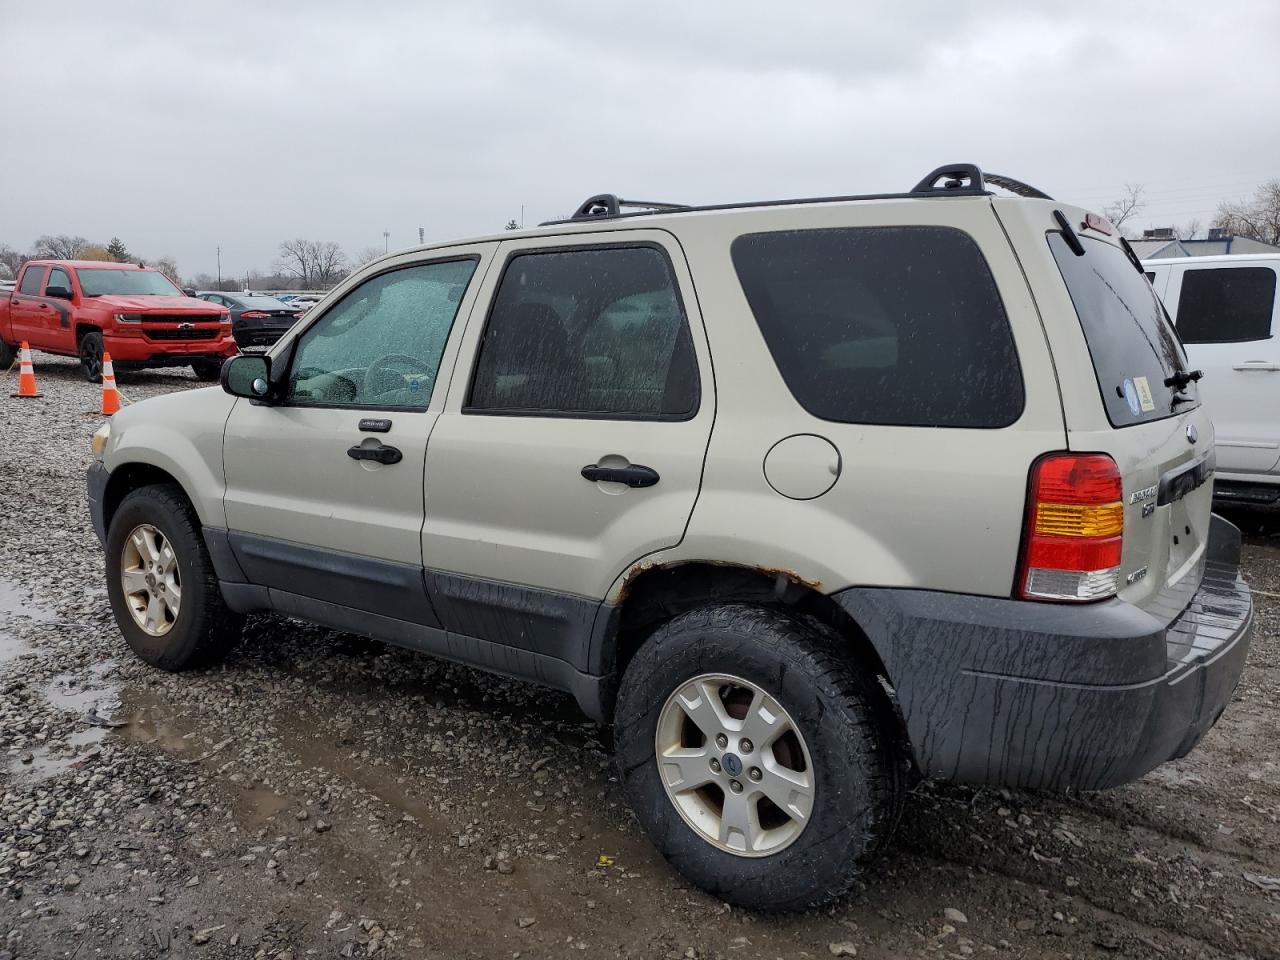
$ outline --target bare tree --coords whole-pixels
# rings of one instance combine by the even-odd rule
[[[166,255],[155,259],[151,264],[152,267],[165,275],[176,284],[180,286],[182,285],[178,268],[175,260],[171,255]]]
[[[1201,222],[1198,218],[1190,221],[1180,228],[1175,228],[1175,233],[1178,239],[1182,241],[1196,239],[1198,235],[1202,232],[1202,226]]]
[[[1280,245],[1280,179],[1272,179],[1259,186],[1251,200],[1233,203],[1224,202],[1220,205],[1212,226],[1228,231],[1232,235],[1250,238],[1273,245]]]
[[[305,289],[330,287],[345,275],[346,257],[338,244],[332,241],[313,241],[298,238],[280,243],[275,269]]]
[[[352,259],[351,264],[352,269],[357,269],[385,255],[383,250],[379,250],[374,246],[369,246],[358,251]]]
[[[520,224],[513,218],[506,223],[504,230],[515,230],[520,229]]]
[[[77,259],[83,249],[89,245],[84,237],[65,235],[43,235],[36,240],[32,253],[34,258],[49,259]]]
[[[1119,230],[1124,223],[1140,213],[1145,206],[1145,201],[1143,197],[1144,189],[1143,184],[1125,184],[1123,196],[1103,208],[1103,213],[1110,222]]]
[[[314,279],[317,286],[321,288],[327,288],[332,286],[342,279],[346,273],[346,256],[339,245],[332,241],[324,241],[315,243],[313,265]]]
[[[29,257],[6,244],[0,243],[0,264],[7,269],[9,278],[16,277],[21,266]],[[5,274],[5,269],[0,269],[0,276]]]

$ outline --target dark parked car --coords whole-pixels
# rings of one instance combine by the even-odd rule
[[[204,291],[197,294],[200,298],[229,308],[231,317],[233,337],[239,347],[270,346],[280,339],[303,314],[302,310],[270,296]]]

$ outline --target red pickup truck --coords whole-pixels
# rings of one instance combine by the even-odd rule
[[[13,352],[23,340],[42,352],[79,357],[89,382],[101,382],[103,351],[110,353],[114,364],[123,367],[190,366],[201,381],[217,380],[223,360],[237,353],[228,309],[187,295],[161,272],[132,264],[62,260],[36,260],[24,264],[12,293],[0,296],[0,369],[9,367]]]

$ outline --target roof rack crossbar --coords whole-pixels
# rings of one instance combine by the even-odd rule
[[[688,205],[673,203],[621,199],[616,194],[598,194],[589,198],[577,208],[570,220],[588,219],[617,216],[621,214],[623,208],[638,208],[656,211],[671,211],[688,209]]]

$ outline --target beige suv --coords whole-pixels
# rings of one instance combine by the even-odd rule
[[[937,170],[907,194],[687,207],[590,198],[573,217],[532,230],[391,254],[352,275],[268,353],[228,360],[221,386],[134,404],[97,437],[88,490],[114,612],[128,645],[147,662],[172,671],[210,660],[236,641],[245,613],[272,610],[569,691],[593,719],[612,725],[625,789],[652,840],[678,869],[720,898],[757,909],[796,909],[840,895],[894,828],[909,776],[1016,787],[1091,789],[1124,783],[1191,749],[1227,705],[1245,660],[1252,623],[1250,596],[1238,574],[1239,532],[1210,512],[1214,435],[1176,335],[1135,258],[1105,219],[961,164]]]

